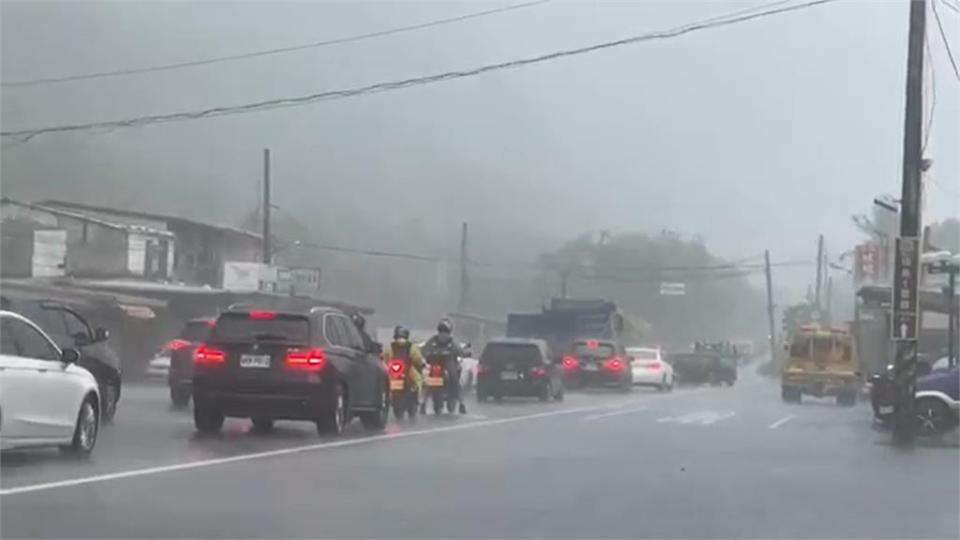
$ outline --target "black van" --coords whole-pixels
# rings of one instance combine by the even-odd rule
[[[718,387],[722,382],[732,386],[737,382],[737,369],[736,360],[732,358],[726,358],[715,352],[695,352],[691,353],[669,353],[667,360],[673,365],[675,377],[679,384],[703,384],[708,383]]]
[[[476,393],[478,401],[483,401],[492,396],[497,402],[505,396],[522,396],[537,397],[542,401],[547,401],[552,398],[559,401],[563,399],[564,391],[562,372],[558,365],[552,362],[547,343],[539,339],[503,338],[488,342],[481,355],[477,370]]]

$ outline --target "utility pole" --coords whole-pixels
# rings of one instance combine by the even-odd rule
[[[832,308],[833,286],[833,277],[828,275],[826,280],[825,301],[825,314],[824,319],[828,325],[832,325],[833,320],[832,317]]]
[[[570,267],[565,267],[560,271],[561,289],[561,298],[567,298],[568,292],[568,279],[570,272]]]
[[[458,305],[458,309],[461,313],[465,311],[467,303],[467,299],[469,291],[468,260],[468,224],[463,221],[461,232],[460,259],[460,291]]]
[[[822,299],[821,293],[822,289],[823,267],[824,238],[822,234],[818,237],[817,260],[817,271],[815,285],[815,308],[818,313],[821,311]]]
[[[911,0],[910,5],[906,79],[906,94],[903,147],[900,235],[897,243],[893,290],[892,336],[897,346],[894,374],[896,386],[896,398],[893,431],[894,441],[901,443],[912,443],[916,434],[915,398],[919,309],[919,264],[921,245],[919,238],[921,223],[921,199],[923,108],[922,100],[923,84],[923,65],[926,7],[926,0]]]
[[[270,149],[264,149],[263,158],[263,184],[262,207],[262,263],[267,264],[272,264],[272,252],[270,222],[271,222],[270,181]]]
[[[960,265],[954,264],[948,275],[948,284],[946,288],[948,303],[948,366],[953,367],[958,364],[957,348],[958,320],[958,303],[956,297],[956,277],[959,270],[960,272]]]
[[[765,259],[765,268],[768,318],[770,357],[772,363],[778,353],[777,346],[775,323],[775,306],[773,302],[772,281],[769,250],[766,250],[764,255]]]

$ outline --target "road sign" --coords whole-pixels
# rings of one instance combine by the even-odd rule
[[[930,274],[942,274],[957,273],[960,269],[958,263],[952,263],[948,260],[940,260],[928,264],[927,269]]]
[[[891,331],[893,340],[912,341],[917,339],[919,316],[919,300],[918,296],[920,263],[920,245],[917,237],[900,237],[896,238],[894,280],[892,294],[892,326]]]
[[[662,282],[660,286],[660,295],[670,295],[681,296],[685,295],[685,283],[681,282]]]

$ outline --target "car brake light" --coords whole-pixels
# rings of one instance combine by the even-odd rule
[[[201,345],[194,353],[194,363],[198,365],[216,365],[225,363],[226,356],[225,352],[219,349],[205,345]]]
[[[312,371],[321,371],[324,367],[326,362],[325,353],[322,348],[314,348],[310,349],[289,349],[286,356],[286,364],[288,368],[301,369]]]
[[[403,378],[405,371],[405,365],[402,360],[394,359],[389,362],[388,368],[391,378]]]
[[[181,350],[187,348],[191,346],[191,342],[181,339],[177,338],[172,340],[165,345],[164,349],[172,352]]]
[[[538,376],[536,377],[545,376],[546,372],[545,368],[541,367],[534,367],[530,369],[530,374],[533,376]]]
[[[623,361],[619,357],[615,357],[608,360],[604,363],[605,368],[610,371],[615,372],[621,371],[624,366]]]
[[[270,320],[275,319],[277,315],[276,312],[268,311],[251,311],[249,314],[249,318],[255,320]]]
[[[655,371],[660,370],[662,366],[660,362],[656,361],[651,361],[653,362],[648,362],[644,363],[644,367]]]
[[[579,367],[579,361],[575,357],[569,356],[565,356],[562,360],[562,365],[565,370],[569,371],[573,371]]]

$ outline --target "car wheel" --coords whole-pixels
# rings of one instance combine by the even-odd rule
[[[552,394],[552,389],[550,383],[545,383],[547,384],[542,384],[539,390],[538,395],[538,400],[542,402],[547,402]]]
[[[369,431],[380,431],[384,429],[388,421],[390,410],[390,395],[389,386],[385,381],[381,383],[383,388],[380,399],[380,403],[375,411],[366,412],[361,415],[361,421],[365,429]]]
[[[253,430],[258,433],[266,433],[272,431],[274,425],[274,421],[272,418],[262,417],[252,417],[251,421],[253,425]]]
[[[61,447],[61,450],[72,455],[81,456],[88,456],[92,451],[96,443],[99,427],[99,417],[97,407],[94,398],[89,397],[81,404],[76,423],[73,438],[70,444]]]
[[[329,400],[327,408],[322,412],[321,417],[316,421],[318,433],[322,435],[338,435],[342,432],[346,422],[347,408],[346,393],[342,384],[335,384]]]
[[[104,422],[111,422],[116,414],[120,392],[117,384],[113,383],[108,383],[102,388],[101,399],[101,405],[100,409],[101,413],[101,420]]]
[[[800,403],[802,398],[802,392],[797,388],[789,386],[783,386],[781,389],[781,393],[782,401],[788,403]]]
[[[563,387],[562,387],[557,390],[553,397],[555,401],[563,401],[564,397],[564,391]]]
[[[916,404],[916,413],[918,421],[918,429],[920,434],[925,436],[936,435],[942,433],[954,425],[957,420],[947,405],[941,400],[927,397],[919,399]]]
[[[194,399],[194,417],[195,427],[197,431],[203,434],[213,434],[217,433],[221,430],[225,420],[224,416],[220,411],[209,405],[203,400]]]
[[[392,406],[394,418],[399,421],[403,420],[405,413],[407,409],[406,403],[399,397],[394,396],[392,402]]]
[[[170,386],[170,398],[173,406],[179,408],[186,407],[189,403],[191,396],[191,391],[189,387],[179,386]]]

